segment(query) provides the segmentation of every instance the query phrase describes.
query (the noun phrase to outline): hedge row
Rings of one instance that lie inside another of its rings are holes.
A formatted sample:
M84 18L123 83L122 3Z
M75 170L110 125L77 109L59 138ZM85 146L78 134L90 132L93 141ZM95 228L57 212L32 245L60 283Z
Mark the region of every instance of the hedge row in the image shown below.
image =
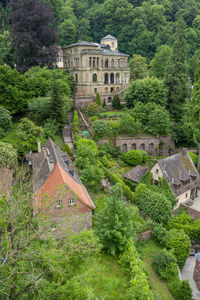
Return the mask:
M131 296L130 300L131 299L153 300L154 298L153 294L150 288L148 283L148 279L141 261L132 239L130 239L126 246L125 251L120 255L119 259L119 263L122 268L124 271L128 276L130 280L130 287L127 292L127 297Z
M105 174L105 175L109 180L112 184L120 183L120 185L123 191L124 196L132 203L136 202L135 201L135 196L133 192L131 190L119 177L114 174L109 170L107 168L103 167Z
M78 134L79 131L78 126L79 121L78 118L78 114L77 110L74 110L74 115L73 126L74 134Z

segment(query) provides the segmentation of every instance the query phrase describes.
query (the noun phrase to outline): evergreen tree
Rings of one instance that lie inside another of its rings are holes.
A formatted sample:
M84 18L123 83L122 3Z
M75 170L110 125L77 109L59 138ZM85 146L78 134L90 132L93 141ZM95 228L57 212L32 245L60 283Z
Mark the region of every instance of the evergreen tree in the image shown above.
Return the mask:
M183 19L181 17L177 23L175 39L172 50L172 54L168 65L165 71L165 82L168 87L169 91L168 98L168 106L171 113L174 117L177 122L180 118L182 111L182 105L186 98L188 93L187 80L188 78L186 60L186 48L185 29L186 25Z
M104 249L110 254L115 255L123 251L127 242L129 238L134 236L135 230L134 222L135 212L133 208L128 206L123 200L123 195L122 190L119 184L117 184L111 188L111 197L108 198L106 202L107 204L105 209L101 210L99 214L97 215L95 220L96 228L96 232L99 237Z
M59 86L54 77L53 79L52 89L51 100L51 109L50 118L55 119L60 128L61 129L64 125L66 122L65 117L65 113L64 102L62 98L62 96L60 92Z
M112 100L112 107L115 109L120 110L121 108L120 99L118 95L115 95Z
M102 105L100 95L97 91L96 96L96 103L99 105L97 106L101 106Z

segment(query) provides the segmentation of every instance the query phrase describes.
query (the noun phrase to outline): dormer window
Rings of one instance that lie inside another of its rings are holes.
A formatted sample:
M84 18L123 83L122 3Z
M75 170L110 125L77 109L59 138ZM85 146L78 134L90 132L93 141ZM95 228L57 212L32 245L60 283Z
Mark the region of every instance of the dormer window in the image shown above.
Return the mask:
M55 208L61 208L62 204L62 200L58 200L57 199Z
M73 198L72 197L69 201L69 206L74 206L75 204L75 199Z
M69 172L74 178L74 170L69 170Z

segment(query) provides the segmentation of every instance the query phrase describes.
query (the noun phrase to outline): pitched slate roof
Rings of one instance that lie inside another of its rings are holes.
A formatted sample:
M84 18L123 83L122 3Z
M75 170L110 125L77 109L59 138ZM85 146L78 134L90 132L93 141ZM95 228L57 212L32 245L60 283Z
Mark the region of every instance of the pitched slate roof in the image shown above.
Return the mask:
M123 175L123 177L137 183L139 183L139 182L144 175L148 172L149 168L145 166L137 165L139 166L137 166L133 168L129 171Z
M158 165L159 165L163 173L163 174L167 181L170 185L172 190L176 196L178 196L183 193L193 188L199 184L200 182L200 177L198 172L188 152L184 149L181 152L160 160L158 161Z
M62 185L65 184L80 200L84 204L94 210L95 206L90 197L87 191L83 185L72 162L67 153L61 151L59 147L50 139L48 139L43 148L41 153L32 153L32 159L33 163L36 170L33 175L33 191L37 194L37 199L41 197L41 193L46 193L51 197L56 194L57 190L58 184ZM28 157L30 160L30 153ZM54 175L56 171L56 176ZM33 158L36 157L36 159ZM37 167L36 163L37 161Z
M101 39L103 40L117 40L115 37L109 34L107 35L106 36Z

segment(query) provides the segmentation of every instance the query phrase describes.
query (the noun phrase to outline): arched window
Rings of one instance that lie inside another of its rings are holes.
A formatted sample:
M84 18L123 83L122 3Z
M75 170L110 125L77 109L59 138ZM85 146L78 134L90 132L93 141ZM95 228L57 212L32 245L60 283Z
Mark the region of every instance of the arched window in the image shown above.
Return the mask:
M114 68L114 59L112 59L111 62L111 68Z
M120 84L118 83L120 83L120 74L118 72L116 75L116 83Z
M135 143L134 142L131 146L131 150L136 150L137 147Z
M114 74L112 72L110 75L110 83L113 84L114 82Z
M112 99L111 97L108 97L108 103L111 103Z
M122 147L122 152L127 152L127 144L123 144Z
M93 82L97 82L97 74L93 74Z
M104 84L108 84L108 73L105 73L104 78Z
M149 154L152 155L154 151L154 144L152 142L149 146Z
M163 143L160 143L159 146L159 156L162 156L163 155L164 147Z
M105 61L105 68L108 68L109 64L109 62L107 58Z
M140 146L140 150L145 150L145 144L143 142Z

